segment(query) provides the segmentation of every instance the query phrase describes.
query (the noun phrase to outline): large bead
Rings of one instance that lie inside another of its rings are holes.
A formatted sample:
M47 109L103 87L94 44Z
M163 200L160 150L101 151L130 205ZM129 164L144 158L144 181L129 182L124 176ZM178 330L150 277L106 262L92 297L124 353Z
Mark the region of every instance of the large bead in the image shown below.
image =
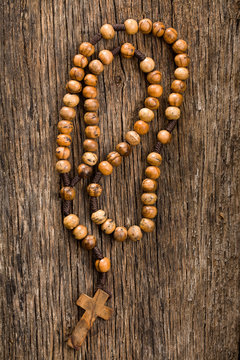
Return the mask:
M126 142L123 142L119 143L116 147L116 151L122 156L129 156L132 150L131 146L127 143Z
M91 169L93 168L85 164L80 164L77 169L78 173L79 176L83 178L86 178L91 176L93 170Z
M151 72L147 75L147 81L151 84L159 84L161 81L162 74L161 73L159 70L155 70Z
M60 147L56 148L56 157L59 159L63 159L65 160L69 158L70 154L70 149L67 147Z
M72 140L71 136L67 134L59 134L57 137L57 144L60 146L69 146L71 144Z
M104 175L106 176L111 174L113 170L113 168L111 164L107 161L103 161L101 162L100 162L98 166L98 170Z
M151 109L147 108L142 108L139 112L138 114L140 119L146 122L151 122L154 118L154 113Z
M63 102L65 106L72 107L76 107L78 105L79 101L79 99L78 95L74 94L66 94L63 98Z
M154 24L153 22L153 27L152 32L154 36L159 37L163 36L165 29L165 27L163 23L161 22L155 22Z
M97 125L99 122L99 118L96 112L86 112L84 115L84 122L88 125Z
M99 272L106 272L110 270L111 264L110 260L106 257L104 257L104 258L100 260L96 260L95 265L96 270Z
M79 53L85 56L85 57L89 57L93 55L95 50L94 45L89 42L85 42L81 43L81 44L79 48Z
M182 80L186 80L189 76L189 72L187 68L185 67L179 67L175 70L174 75L177 78L175 79Z
M63 107L62 107L59 113L61 118L67 120L72 120L74 119L76 115L76 111L75 109L70 107L65 106Z
M99 55L99 58L104 65L108 65L112 63L114 57L113 56L112 52L108 50L104 50L106 49L100 51L98 57Z
M126 133L125 138L128 143L133 146L135 146L139 144L140 142L140 137L136 131L130 131Z
M147 73L151 72L154 68L155 67L155 63L153 59L149 57L146 57L145 59L140 62L140 68L143 72Z
M187 41L185 41L181 39L180 39L176 41L172 46L173 51L178 54L183 53L185 53L187 50L188 46L186 42Z
M186 83L184 81L180 80L174 80L171 85L171 90L172 88L173 92L179 93L183 93L186 89Z
M86 152L96 152L98 149L98 143L95 141L91 139L85 139L83 143L83 147Z
M152 110L154 110L158 109L160 104L159 105L159 100L157 98L153 97L148 97L146 98L144 103L146 107Z
M157 183L156 181L152 179L147 178L143 180L142 184L142 188L144 192L151 192L149 193L156 191L157 187Z
M86 101L85 99L84 105L84 109L88 112L95 112L97 111L99 107L99 103L97 99L87 99Z
M160 97L162 94L163 93L163 89L161 85L157 84L150 84L152 85L148 86L147 91L148 91L148 95L151 97Z
M101 230L106 234L110 234L115 230L116 226L115 221L111 219L107 219L101 226Z
M59 160L56 164L56 170L60 173L68 173L71 169L71 165L69 161L67 160Z
M102 188L100 184L94 183L92 183L87 186L87 191L89 195L89 196L94 197L98 197L100 196L102 192Z
M92 60L89 64L89 69L93 74L98 75L102 73L104 69L104 67L101 61L100 61L96 59L94 60Z
M88 235L82 240L81 245L82 247L87 250L91 250L96 246L97 240L96 242L96 237L93 235Z
M87 126L85 129L85 133L87 138L94 139L99 137L100 135L100 128L97 126Z
M69 186L65 187L63 187L60 191L60 193L61 197L65 200L73 200L75 198L76 192L74 188Z
M168 101L171 106L177 106L177 107L181 106L181 105L183 101L183 96L181 94L177 93L171 93L168 98Z
M139 121L136 121L134 125L134 129L139 135L143 135L148 133L149 129L149 126L147 122L146 124L146 122L142 120L137 120Z
M170 107L167 107L165 111L165 115L168 120L176 120L180 118L180 109L178 107L172 106L168 106Z
M143 217L153 219L151 218L155 218L157 214L157 208L154 206L143 206L142 211L142 213Z
M100 28L100 32L103 38L109 40L109 39L113 39L115 35L115 31L112 25L110 24L105 24Z
M155 180L159 178L160 174L160 169L158 167L154 166L148 166L145 171L145 174L147 178L153 179Z
M86 57L81 54L78 54L74 56L73 61L74 65L81 68L85 68L88 64L88 61Z
M114 151L112 152L110 152L107 156L107 160L112 166L116 167L121 165L122 159L121 155L118 152Z
M83 69L78 67L73 67L70 71L70 73L69 74L71 79L79 81L82 81L83 78L85 73Z
M82 225L78 225L72 232L74 236L77 240L81 240L86 237L88 232L87 227Z
M90 166L94 166L97 162L98 160L98 156L92 152L85 152L82 156L82 161L86 164Z
M139 31L143 33L144 34L149 34L152 30L152 21L150 19L146 18L145 18L139 21Z
M106 215L105 211L100 209L95 212L93 212L91 216L91 220L95 223L99 225L104 223L107 219L107 215Z
M157 195L154 193L143 193L141 197L141 200L143 204L148 205L152 205L156 203L157 199Z
M82 93L85 98L93 99L97 97L97 91L96 87L92 86L85 86L83 89Z
M65 217L64 218L63 223L65 227L69 230L71 230L75 228L79 223L79 217L74 214L70 214Z
M150 152L152 153L149 153L147 157L147 161L150 165L159 166L160 166L162 161L162 157L159 153L155 152Z
M66 120L62 120L58 122L57 127L59 132L63 134L70 134L72 132L73 128L73 123L70 121Z
M142 232L139 226L135 225L131 226L128 230L128 237L133 241L137 241L141 240L142 236Z
M160 130L158 133L157 137L158 141L162 143L162 144L166 144L170 142L172 137L171 133L166 130Z
M84 83L89 86L97 86L98 79L96 75L90 73L88 74L84 77Z
M167 28L164 33L163 37L165 41L169 44L171 44L177 40L177 35L178 37L177 31L173 28Z
M116 227L115 231L114 232L113 236L116 241L122 242L126 240L127 236L127 229L124 227Z
M148 218L142 218L140 222L140 227L143 231L148 233L149 232L153 232L155 228L155 222Z
M128 34L132 35L137 33L138 31L138 24L136 20L132 19L127 19L124 23L127 34Z
M134 55L135 47L130 43L124 43L121 47L121 53L123 57L128 58L132 58Z
M187 67L190 63L190 58L187 54L183 53L183 54L176 55L174 59L176 65L180 67Z

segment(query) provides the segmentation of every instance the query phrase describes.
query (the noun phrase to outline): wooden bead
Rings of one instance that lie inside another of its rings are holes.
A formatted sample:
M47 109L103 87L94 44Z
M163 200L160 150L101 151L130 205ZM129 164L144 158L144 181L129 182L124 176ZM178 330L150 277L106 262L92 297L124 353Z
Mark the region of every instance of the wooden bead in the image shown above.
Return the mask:
M85 141L84 139L83 146L84 150L88 152L96 152L98 149L98 143L95 141L91 139L86 139Z
M188 47L187 42L181 39L180 39L176 41L172 46L173 51L178 54L184 53L186 52Z
M151 122L154 118L154 112L151 110L147 108L142 108L139 112L138 114L140 119L146 122Z
M91 86L97 86L98 79L96 75L92 74L88 73L90 74L88 74L84 77L84 81L86 85Z
M87 191L89 195L89 196L94 197L99 197L102 193L102 189L101 185L100 185L96 183L92 183L87 186Z
M166 144L170 142L172 137L171 133L170 133L166 130L160 130L158 133L157 137L158 141L162 143L162 144Z
M89 69L93 74L97 75L101 74L104 69L104 67L101 61L100 61L96 59L94 60L92 60L89 64Z
M183 93L186 89L186 83L184 81L180 80L174 80L172 83L171 88L173 91L174 92L179 93Z
M97 99L87 99L86 101L85 99L84 105L84 109L89 112L96 112L99 108L99 103Z
M143 33L144 34L149 34L152 30L152 21L149 19L146 18L139 21L139 31Z
M74 65L81 68L85 68L88 64L88 61L86 57L81 54L78 54L74 56L73 61Z
M148 91L148 95L151 97L160 97L162 94L163 93L163 89L161 85L157 84L150 84L152 85L148 86L147 91Z
M61 197L65 200L73 200L75 198L76 192L74 188L69 186L68 186L61 188L60 193Z
M60 113L59 113L61 118L67 120L73 120L75 118L76 114L76 110L73 108L64 106L64 107L61 108Z
M115 167L120 166L122 162L122 158L120 154L118 152L114 151L112 152L110 152L107 156L107 160L111 165Z
M82 92L84 97L86 98L90 98L91 99L96 98L97 94L97 90L96 87L92 86L86 86L84 87Z
M101 229L105 234L109 234L113 233L116 227L116 225L114 221L115 220L109 219L108 219L101 225Z
M115 231L114 232L113 236L116 241L122 242L126 240L127 236L127 229L124 227L116 227Z
M160 166L162 161L162 157L159 153L155 152L150 152L152 153L149 153L147 157L147 161L150 165L159 166Z
M70 214L65 217L64 218L63 223L66 229L71 230L75 228L79 223L79 217L74 214Z
M157 183L156 181L152 179L147 178L143 180L142 184L142 188L144 192L151 192L149 193L156 191L157 187Z
M129 238L133 241L137 241L141 240L142 236L142 232L139 226L135 225L134 225L129 228L127 233Z
M132 35L137 33L138 31L138 24L136 20L132 19L127 19L124 23L127 34Z
M163 36L165 29L165 27L163 23L161 22L157 22L153 23L153 25L152 32L154 36L159 37Z
M98 156L95 154L91 152L85 152L82 156L82 161L86 164L90 166L94 166L97 162L98 160Z
M155 218L157 214L157 208L154 206L143 206L142 211L142 213L143 217L153 219L151 218Z
M155 180L159 178L160 174L160 169L158 167L154 166L148 166L145 171L145 174L147 178L153 179Z
M70 71L70 73L69 74L71 79L79 81L82 81L83 78L85 73L83 69L78 67L73 67Z
M148 205L152 205L156 203L157 199L157 195L154 193L143 193L141 197L141 200L143 204Z
M144 103L146 107L152 110L154 110L158 109L159 105L160 105L158 99L154 97L148 97L146 98Z
M71 93L77 93L81 92L82 88L82 87L81 83L75 80L71 80L67 83L66 88L66 90Z
M190 63L190 57L188 55L183 53L183 54L176 55L174 59L176 65L180 67L187 67Z
M99 118L96 112L86 112L84 115L84 122L88 125L97 125L99 122Z
M153 59L149 57L147 57L142 61L140 63L140 68L143 72L147 73L152 71L154 69L155 65L155 63Z
M187 68L183 67L179 67L175 70L174 75L176 78L177 79L182 80L186 80L189 76L189 72Z
M71 145L72 139L70 135L66 134L59 134L57 137L57 144L60 146L67 146Z
M98 166L98 170L104 175L106 176L111 174L113 170L113 168L111 164L107 161L103 161L101 162L100 162Z
M99 55L99 58L104 65L108 65L112 63L114 57L113 56L112 52L108 50L104 50L106 49L100 51L98 57Z
M109 39L113 39L115 35L115 31L112 25L110 24L105 24L100 28L100 32L103 38L109 40Z
M58 122L57 127L60 133L61 132L63 134L70 134L72 132L73 128L73 123L70 121L66 120L62 120Z
M121 47L121 53L124 58L132 58L134 55L135 47L130 43L124 43Z
M147 75L147 81L151 84L157 84L161 82L161 79L162 75L160 71L159 70L155 70L151 72Z
M59 160L56 164L56 170L60 173L68 173L71 169L71 165L69 161L67 160Z
M81 244L82 248L83 248L87 250L91 250L96 246L97 240L96 242L96 237L93 235L88 235L82 240Z
M91 176L93 170L91 169L93 168L85 164L80 164L77 169L78 173L79 176L83 178L86 178Z
M131 146L127 143L126 142L123 142L119 143L116 147L116 151L122 156L129 156L132 150Z
M95 265L96 270L99 272L108 272L110 269L111 265L110 260L106 257L104 257L104 258L100 260L96 260Z
M89 42L85 42L81 43L81 44L79 48L79 53L85 56L85 57L89 57L94 54L95 49L93 44L92 44Z
M107 219L107 218L106 214L104 210L97 210L97 211L92 213L91 218L91 220L95 223L99 225L104 223Z
M168 120L175 120L179 119L180 115L180 109L178 107L170 106L168 107L167 107L165 111L165 115Z
M140 228L145 232L150 233L148 232L153 232L155 228L155 222L150 219L146 218L142 218L140 222Z
M164 33L163 37L166 42L166 43L170 44L174 43L177 39L178 34L176 30L173 28L167 28Z
M130 131L126 133L125 138L128 143L133 146L135 146L139 144L140 142L140 137L136 131Z
M78 225L77 228L76 226L72 232L74 236L77 240L81 240L85 238L86 237L88 232L87 227L82 225Z
M65 160L69 158L70 154L70 149L67 147L60 147L56 148L56 157L59 159L65 159Z
M143 135L147 133L148 133L149 129L149 125L145 121L139 120L137 121L136 121L134 125L134 129L139 135Z
M87 126L85 129L85 133L87 138L89 138L94 139L99 137L100 135L100 128L97 126Z
M63 101L64 105L68 106L69 107L76 107L78 105L79 101L79 97L77 95L73 94L69 94L71 93L67 94L63 97Z
M181 105L183 101L183 96L181 94L177 93L171 93L168 98L168 101L171 106L177 106L177 107L181 106Z

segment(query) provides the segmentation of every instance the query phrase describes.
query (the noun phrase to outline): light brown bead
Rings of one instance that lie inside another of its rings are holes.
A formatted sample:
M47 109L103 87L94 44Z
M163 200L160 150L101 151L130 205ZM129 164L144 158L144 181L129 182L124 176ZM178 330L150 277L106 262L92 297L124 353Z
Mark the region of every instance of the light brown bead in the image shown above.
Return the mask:
M97 126L87 126L85 129L85 133L87 138L94 139L99 137L100 135L100 128Z
M101 225L101 229L105 234L109 234L113 233L116 227L116 225L114 221L115 220L109 219L108 219Z
M151 219L155 218L157 214L157 208L154 206L143 206L142 211L142 213L143 217Z
M74 214L70 214L65 217L64 218L63 223L66 229L71 230L75 228L79 223L79 217Z
M159 84L161 81L162 75L160 71L159 70L155 70L151 72L147 75L147 81L151 84Z
M79 102L79 98L78 95L74 94L71 94L70 93L66 94L63 98L63 102L65 106L71 107L75 107L77 106Z
M105 24L100 28L100 32L103 38L109 40L109 39L113 39L115 35L115 31L112 25L110 24Z
M152 205L156 203L157 199L157 195L154 193L143 193L141 197L141 200L144 205Z
M84 122L88 125L97 125L99 122L99 118L96 112L86 112L84 115Z
M77 93L81 92L82 88L82 87L81 83L75 80L72 80L68 81L68 82L66 86L66 90L71 93Z
M105 211L100 209L95 212L93 212L91 216L91 220L95 223L99 225L104 223L107 219L107 217Z
M72 139L70 135L66 134L59 134L57 137L57 144L60 146L67 146L71 145Z
M56 164L56 170L60 173L68 173L71 169L71 165L69 161L67 160L59 160Z
M140 222L140 227L143 231L147 233L152 232L154 231L155 227L155 222L150 219L146 218L142 218Z
M96 242L96 237L93 235L88 235L82 240L81 245L82 247L87 250L91 250L96 246L97 240Z
M156 166L160 166L162 161L162 156L158 153L156 152L152 152L148 154L147 158L147 162L151 165Z
M58 131L62 133L63 134L70 134L72 132L73 128L73 123L70 121L66 120L63 120L59 121L57 125Z
M181 94L177 93L171 93L168 98L168 101L171 106L177 106L177 107L181 106L181 105L183 101L183 96Z
M157 187L157 183L156 181L152 179L147 178L143 180L142 184L142 188L144 192L151 192L149 193L156 191Z
M157 84L153 84L149 85L147 89L148 93L149 96L152 97L160 97L162 95L163 91L163 89L161 85Z
M178 33L177 35L177 31L173 28L167 28L164 33L163 37L166 42L166 43L170 44L174 43L177 39Z
M70 149L67 147L60 147L56 148L56 157L59 159L65 159L65 160L69 158L70 154Z
M73 235L77 240L81 240L85 238L87 235L88 231L86 226L82 225L77 225L79 226L75 227L73 231L72 230Z
M173 92L179 93L183 93L186 89L186 83L184 81L180 80L174 80L171 85L171 88Z
M146 124L146 122L142 120L139 120L134 123L134 129L139 135L143 135L148 133L149 129L149 126L147 122Z
M96 59L94 60L92 60L89 64L89 69L93 74L98 75L102 73L104 69L104 67L101 61L100 61Z
M121 53L124 58L132 58L134 55L135 47L130 43L124 43L121 47Z
M76 114L76 110L74 108L63 106L65 107L62 107L59 113L61 118L67 120L73 120L75 118Z
M85 42L81 43L81 44L79 48L79 53L85 56L85 57L89 57L94 54L95 49L93 44L92 44L88 42Z
M87 191L89 195L89 196L94 197L99 197L102 193L102 188L100 184L94 183L92 183L87 186Z
M97 86L98 80L97 76L93 74L89 74L91 73L87 74L84 78L84 83L89 86Z
M73 61L74 65L81 68L85 68L88 64L88 61L86 57L81 54L78 54L74 56Z
M187 67L190 63L190 57L188 55L183 53L183 54L176 55L174 59L176 65L180 67Z
M60 193L61 197L65 200L73 200L75 198L76 192L74 188L69 186L68 186L61 188Z
M109 271L111 267L111 263L109 259L106 257L104 257L104 258L100 260L96 260L95 265L96 270L99 272L107 272Z
M113 236L116 241L122 242L126 240L127 236L127 229L124 227L116 227L115 231L114 232Z
M114 151L112 152L110 152L107 156L107 160L111 165L115 167L120 166L122 162L122 158L120 154L118 152Z
M153 179L155 180L159 178L160 174L160 169L158 167L154 166L148 166L145 171L145 174L147 178Z
M144 34L149 34L152 30L152 21L150 19L146 18L139 21L139 31L143 33Z
M98 170L104 175L107 176L111 174L113 170L113 168L111 164L107 161L103 161L101 162L100 162L98 166Z
M164 33L165 29L165 25L161 22L157 22L153 23L153 25L152 32L154 36L158 37L162 37Z
M140 119L146 122L151 122L154 118L154 112L151 110L147 108L142 108L139 112L138 114Z
M85 73L83 69L78 67L73 67L70 71L70 73L69 74L71 79L79 81L82 81L83 78Z
M108 65L112 63L114 57L113 56L112 52L108 50L105 49L100 51L98 56L101 61L104 65Z
M168 120L176 120L180 118L180 109L178 107L172 106L168 106L170 107L167 107L165 111L165 115Z
M152 110L154 110L158 109L158 108L160 104L159 105L159 100L157 98L153 97L148 97L146 98L144 103L146 107Z
M87 98L93 99L96 98L97 94L97 90L96 87L92 86L86 86L84 87L82 92L84 97Z
M77 169L78 173L79 176L83 178L86 178L91 176L93 171L91 167L85 164L80 164Z
M84 109L89 112L96 112L99 108L99 103L97 99L87 99L86 101L85 99L84 105Z
M138 31L138 24L136 20L132 19L127 19L124 23L127 34L132 35L137 33Z
M166 144L170 142L172 137L171 133L170 133L166 130L160 130L158 133L157 137L158 141L162 143L162 144Z
M138 145L140 142L140 137L136 131L128 131L125 136L126 141L131 145L134 146Z
M141 240L142 236L142 232L139 226L135 225L134 225L129 228L127 234L128 232L128 237L133 241L137 241Z
M146 57L145 59L140 62L140 68L143 72L147 73L151 72L154 68L155 67L155 63L153 59L149 57Z
M92 152L85 152L82 156L82 161L86 164L90 166L94 166L97 162L98 160L98 156Z
M186 80L189 76L189 72L187 68L185 67L179 67L175 70L174 75L177 78L175 79L182 80Z
M98 143L95 141L91 139L86 139L85 141L84 139L83 146L84 150L88 152L96 152L98 149Z
M127 143L126 142L123 142L119 143L116 147L116 151L122 156L128 156L130 155L132 150L131 146Z
M188 47L187 42L181 39L180 39L176 41L172 46L173 51L178 54L184 53L186 52Z

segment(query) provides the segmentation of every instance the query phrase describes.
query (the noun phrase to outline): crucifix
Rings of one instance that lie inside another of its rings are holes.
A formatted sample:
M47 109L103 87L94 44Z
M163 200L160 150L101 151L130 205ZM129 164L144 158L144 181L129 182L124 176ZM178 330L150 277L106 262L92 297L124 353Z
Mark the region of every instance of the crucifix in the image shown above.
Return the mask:
M86 337L88 332L92 326L97 317L101 317L102 319L107 320L111 317L113 313L113 309L109 308L110 307L105 306L105 303L109 297L109 295L101 289L98 289L93 298L90 297L85 294L81 294L77 301L77 305L84 309L85 311L79 322L77 324L72 334L68 340L68 345L76 350L79 350Z

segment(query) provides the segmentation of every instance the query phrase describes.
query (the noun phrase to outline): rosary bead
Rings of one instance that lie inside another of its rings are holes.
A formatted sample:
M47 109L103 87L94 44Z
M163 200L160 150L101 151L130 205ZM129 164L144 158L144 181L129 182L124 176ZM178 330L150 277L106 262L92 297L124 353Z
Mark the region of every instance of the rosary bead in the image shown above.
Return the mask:
M111 219L107 219L101 226L101 230L106 234L112 234L116 227L115 221Z
M104 161L100 162L98 166L98 170L104 175L106 175L106 176L111 174L113 170L113 168L111 164L107 161Z
M57 127L60 133L61 132L63 134L70 134L72 132L73 128L73 123L70 121L66 120L62 120L58 122Z
M177 31L173 28L167 28L164 33L163 37L166 43L170 44L174 43L177 39L177 35L178 37Z
M67 134L59 134L57 137L57 144L60 146L69 146L71 144L72 140L71 136Z
M147 133L148 133L149 129L149 125L145 121L139 120L137 121L136 121L134 125L134 129L139 135L143 135Z
M175 70L174 75L176 78L177 79L182 80L186 80L189 76L189 72L187 68L183 67L179 67Z
M69 161L67 160L59 160L56 164L56 170L60 173L68 173L71 169L71 165Z
M144 192L151 192L149 193L156 191L157 187L157 183L156 181L152 179L147 178L143 180L142 184L142 188Z
M89 195L89 196L94 197L99 197L102 193L102 189L101 185L100 185L96 183L92 183L87 186L87 191Z
M81 83L75 80L71 80L67 83L66 88L66 90L71 93L77 93L81 92L82 88L82 87Z
M77 106L79 102L79 98L78 95L72 94L66 94L63 98L63 102L65 106L71 107L75 107Z
M84 42L80 45L79 49L79 53L85 56L85 57L89 57L94 54L95 49L93 45L89 42Z
M134 225L129 228L127 233L129 238L133 241L137 241L141 240L142 236L142 232L139 226L135 225Z
M180 109L178 107L172 106L168 106L170 107L167 107L165 111L165 115L168 120L175 120L179 119L180 115Z
M163 36L165 29L165 27L163 23L161 22L155 22L154 24L153 22L153 27L152 32L154 36L159 37Z
M84 150L88 152L96 152L98 149L98 143L95 141L91 139L86 139L85 141L84 139L83 146Z
M143 33L144 34L149 34L152 30L152 21L149 19L145 18L139 21L139 31Z
M96 242L96 237L93 235L88 235L82 240L81 245L82 247L87 250L91 250L96 246L97 240Z
M154 112L151 110L147 108L142 108L139 112L138 114L140 119L146 122L151 122L154 118Z
M157 199L157 195L154 193L143 193L141 197L141 200L144 205L152 205L156 203Z
M127 236L127 229L124 227L116 227L115 231L114 232L113 236L116 241L122 242L126 240Z
M149 96L152 97L156 97L156 98L161 96L163 92L163 89L161 85L156 84L152 84L150 85L149 85L147 89L148 93Z
M128 131L125 136L126 141L131 145L134 146L138 145L140 142L140 137L137 132L133 131Z
M157 98L153 97L148 97L146 98L144 103L146 107L152 110L154 110L158 109L158 108L160 104L159 105L159 100Z
M97 90L96 87L92 86L86 86L83 88L83 92L82 92L84 97L86 98L90 98L91 99L96 98L97 94Z
M82 164L79 165L77 169L78 173L79 176L83 178L86 178L91 176L92 174L92 167L91 167L87 165L82 163Z
M64 107L61 108L60 113L59 113L61 118L67 120L73 120L75 118L76 114L76 110L73 108L64 106Z
M152 219L156 217L157 213L157 208L154 206L143 206L142 211L142 213L143 217Z
M93 74L98 75L102 73L104 69L104 67L101 61L100 61L96 59L94 60L92 60L89 64L89 69Z
M147 81L151 84L157 84L161 82L161 79L162 75L160 71L159 70L155 70L151 72L147 75Z
M88 64L88 61L86 57L81 54L78 54L74 56L73 61L74 65L81 68L85 68Z
M171 106L177 106L177 107L181 106L181 105L183 101L183 96L181 94L177 93L171 93L168 98L168 101Z
M123 142L119 143L116 147L116 151L122 156L129 156L132 150L130 145L129 144L125 142Z
M82 81L83 78L85 73L83 69L78 67L73 67L70 71L70 73L69 74L71 79L79 81Z
M132 58L134 55L135 47L130 43L124 43L121 47L121 53L124 58Z
M122 158L120 154L118 152L114 151L112 152L110 152L107 156L107 160L111 165L115 167L120 166L122 162Z
M108 272L110 269L111 265L110 260L106 257L104 257L104 258L100 260L96 260L95 265L96 270L99 272Z
M181 39L180 39L176 41L172 46L173 51L178 54L185 53L187 50L188 46L186 42L187 41L185 41Z
M86 85L91 86L97 86L97 84L98 80L96 75L92 74L88 73L90 74L88 74L84 77L84 81Z
M97 99L87 99L86 101L85 99L84 105L84 109L87 111L91 112L95 112L97 111L99 107L99 103Z
M187 67L190 63L190 59L188 55L183 53L182 54L176 55L174 59L176 65L180 67Z
M166 130L160 130L157 135L157 137L158 141L162 143L162 144L166 144L170 142L172 137L171 133Z
M138 24L136 20L132 19L127 19L124 23L127 34L132 35L137 33L138 31Z
M76 192L74 188L69 186L61 188L60 193L61 197L65 200L73 200L75 198Z
M100 128L97 126L87 126L85 129L85 133L87 138L89 138L94 139L99 137L100 135Z
M98 57L99 55L99 58L104 65L108 65L112 63L114 57L113 56L112 52L108 50L104 50L106 49L100 51Z
M74 236L77 240L81 240L85 238L87 235L88 231L86 226L82 225L78 225L77 228L76 226L72 232Z
M174 80L172 83L171 88L174 92L179 93L183 93L186 89L186 83L184 81L180 80Z
M140 63L140 68L143 72L147 73L151 72L154 68L155 67L155 63L153 59L149 57L147 57L142 61Z
M85 152L82 156L82 161L86 164L90 166L94 166L97 162L98 160L98 156L92 152Z
M143 231L147 233L152 232L153 232L155 228L155 224L153 220L146 218L142 218L140 222L140 227Z
M64 218L63 223L66 229L71 230L75 228L79 223L79 217L74 214L70 214L65 217Z
M97 210L97 211L92 213L91 218L92 221L98 225L103 224L107 219L107 218L106 214L104 210Z
M65 160L69 158L70 154L70 149L67 147L60 147L56 148L56 157L59 159L65 159Z
M109 40L109 39L113 39L115 35L115 31L112 25L110 24L105 24L100 28L100 32L103 38Z
M160 166L162 161L162 157L159 153L155 152L150 152L152 153L149 153L147 157L147 161L150 165L159 166Z
M148 166L145 171L145 174L147 178L153 179L155 180L159 178L160 174L160 169L158 167L154 166Z
M99 118L96 112L86 112L84 115L84 122L88 125L97 125L99 122Z

